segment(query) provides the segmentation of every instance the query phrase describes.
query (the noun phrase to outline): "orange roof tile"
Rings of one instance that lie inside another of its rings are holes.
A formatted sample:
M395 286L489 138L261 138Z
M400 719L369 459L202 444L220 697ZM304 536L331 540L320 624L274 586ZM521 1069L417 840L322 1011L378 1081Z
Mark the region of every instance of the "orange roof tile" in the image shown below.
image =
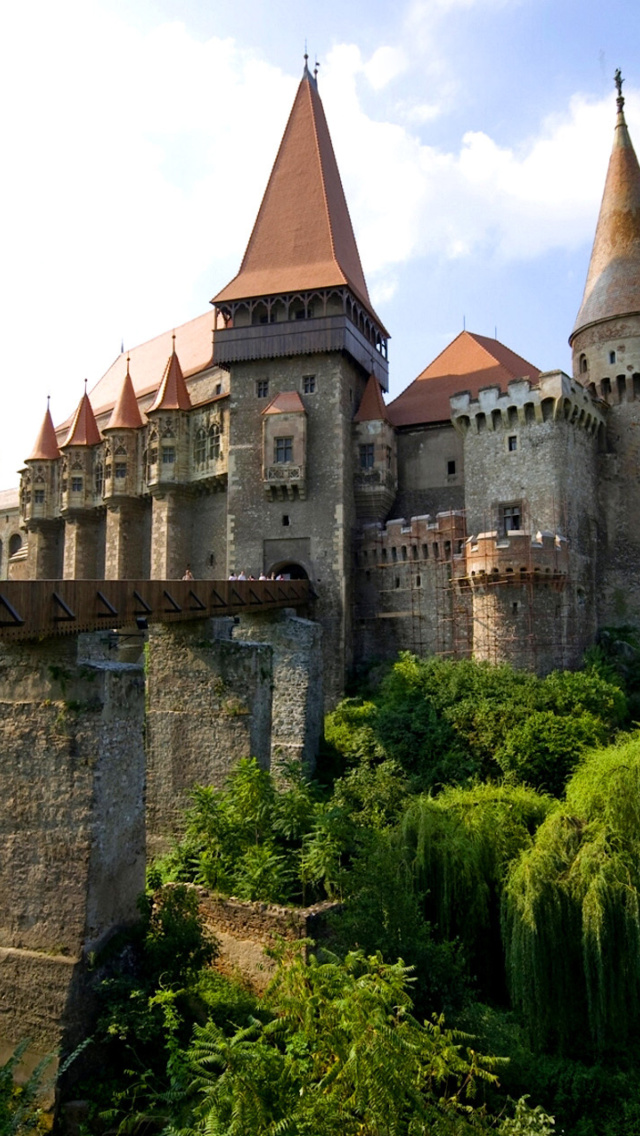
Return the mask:
M166 364L162 381L155 400L147 412L148 414L158 410L191 410L191 403L178 357L175 350L175 334L173 340L173 350Z
M582 303L570 339L570 343L579 330L590 324L618 316L640 311L640 168L628 131L623 112L623 98L618 99L618 111L613 144Z
M62 444L63 448L71 445L78 446L92 446L101 443L101 437L86 390L81 399L75 414L71 427L65 440Z
M380 385L374 374L371 374L366 387L357 413L354 419L356 423L360 422L380 420L389 422L389 418L382 394Z
M305 413L305 407L297 391L285 391L279 393L268 405L261 413L265 415L284 413L301 412Z
M317 84L306 67L238 275L213 299L214 303L261 296L348 285L378 322L371 305L342 185Z
M440 354L387 408L388 418L396 426L448 421L451 413L449 400L452 395L467 390L474 396L484 387L497 386L504 391L511 380L527 376L533 382L537 381L540 371L497 340L463 331Z
M208 311L175 329L176 345L180 353L184 376L188 378L201 372L212 366L213 344L213 333L216 317L213 309ZM170 330L130 350L132 381L137 399L152 395L158 390L166 363L172 349L172 332ZM126 371L126 356L120 353L103 376L92 389L90 393L96 416L103 416L113 409L119 397ZM67 434L72 418L68 419L55 429L59 439Z
M118 429L135 429L143 426L143 420L139 408L129 370L129 357L127 357L127 368L119 396L105 430Z
M50 412L48 405L37 439L32 452L26 460L28 461L45 460L55 460L60 457L60 453Z

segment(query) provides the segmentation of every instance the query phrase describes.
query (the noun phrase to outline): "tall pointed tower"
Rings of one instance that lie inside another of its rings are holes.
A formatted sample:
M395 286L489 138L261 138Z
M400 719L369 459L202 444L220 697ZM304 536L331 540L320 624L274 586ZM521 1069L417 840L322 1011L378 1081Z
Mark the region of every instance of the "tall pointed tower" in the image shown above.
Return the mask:
M617 71L617 117L612 150L582 303L569 341L572 348L574 374L584 385L595 384L595 391L612 403L620 403L639 395L640 367L640 168L629 134L624 115L624 98L621 92L623 81Z
M614 139L583 299L570 340L575 377L604 400L607 410L606 436L602 435L598 463L598 517L591 541L597 560L598 625L640 623L640 482L638 476L640 461L640 169L625 120L620 71L615 76L617 91L617 116Z
M309 72L307 63L238 275L213 300L219 316L214 344L214 362L231 371L228 502L228 568L254 573L278 571L311 578L319 595L318 613L325 635L325 687L329 700L340 692L351 654L351 613L352 541L355 519L352 423L370 374L388 389L387 334L370 300L315 76ZM282 394L290 396L283 413Z

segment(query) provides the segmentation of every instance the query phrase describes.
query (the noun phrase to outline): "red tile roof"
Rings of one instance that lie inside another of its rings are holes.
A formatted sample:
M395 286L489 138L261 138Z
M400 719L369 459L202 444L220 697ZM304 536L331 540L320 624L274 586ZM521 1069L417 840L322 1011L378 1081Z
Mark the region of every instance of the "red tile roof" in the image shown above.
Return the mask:
M285 391L279 393L268 405L263 411L263 415L298 412L305 412L305 408L299 394L295 391Z
M254 297L348 285L372 315L380 322L373 312L323 108L314 78L305 70L238 275L214 298L214 303Z
M41 428L32 452L26 460L28 461L45 460L57 460L60 456L60 452L50 412L48 405L42 424Z
M175 350L175 334L173 340L173 350L166 364L163 378L154 402L147 412L148 414L158 410L191 410L191 403L178 357Z
M134 429L139 428L144 424L139 408L129 370L129 357L127 357L127 368L119 396L108 423L105 429Z
M505 391L510 380L527 376L533 382L537 381L540 371L497 340L463 331L444 350L387 408L388 418L396 426L443 422L450 419L450 396L467 390L475 397L483 387L496 386Z
M379 383L374 374L371 374L366 387L359 407L354 419L356 423L361 422L378 420L389 421L389 417L384 401Z
M88 396L85 390L78 406L70 429L62 447L72 446L92 446L101 443L101 437Z
M570 340L585 326L605 319L640 311L640 167L629 135L620 100L613 144L583 298Z
M208 311L175 329L176 347L180 354L184 376L188 379L212 366L213 344L213 331L216 317L213 309ZM172 330L166 332L130 350L132 380L137 399L152 395L159 389L168 357L172 350ZM91 400L96 416L102 417L112 410L120 394L126 371L126 356L120 353L106 372L91 391ZM58 438L64 437L73 419L69 418L56 428Z

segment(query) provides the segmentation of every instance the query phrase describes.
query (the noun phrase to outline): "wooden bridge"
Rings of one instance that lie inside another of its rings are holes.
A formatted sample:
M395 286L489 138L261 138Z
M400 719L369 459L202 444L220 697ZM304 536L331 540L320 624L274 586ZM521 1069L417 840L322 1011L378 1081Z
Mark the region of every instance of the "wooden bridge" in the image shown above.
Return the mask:
M309 580L257 581L140 581L82 580L40 581L0 581L0 640L22 640L130 626L142 629L153 623L170 623L210 617L265 612L286 607L303 607L315 598Z

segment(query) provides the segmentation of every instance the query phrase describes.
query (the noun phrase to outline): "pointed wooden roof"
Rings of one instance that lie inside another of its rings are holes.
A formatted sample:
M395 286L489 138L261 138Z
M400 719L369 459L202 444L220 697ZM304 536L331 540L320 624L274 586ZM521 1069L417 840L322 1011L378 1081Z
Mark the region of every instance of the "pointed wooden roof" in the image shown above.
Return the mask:
M387 408L388 419L396 426L402 426L450 420L451 412L449 400L452 395L467 390L475 397L483 387L496 386L504 391L510 381L527 376L533 384L537 381L540 371L497 340L463 331L435 359Z
M303 75L252 233L238 275L211 301L216 304L239 299L347 285L379 323L371 305L345 197L316 80L305 67Z
M26 460L28 461L45 460L56 460L60 457L60 453L49 407L48 405L40 430L32 452Z
M305 407L297 391L283 391L276 395L263 411L262 415L268 415L284 413L294 413L299 412L306 413Z
M123 381L119 396L105 430L117 429L136 429L143 426L143 420L140 412L129 369L129 357L127 357L127 369Z
M62 449L68 446L92 446L101 443L101 437L86 390L80 401L68 434L62 445Z
M570 343L580 330L590 324L640 311L640 167L630 138L623 111L624 99L619 95L617 117L613 144L582 303L570 339Z
M164 375L154 402L147 412L148 414L158 410L191 410L191 402L178 357L175 350L175 334L173 340L173 349L165 367Z
M390 421L384 401L379 383L375 375L371 373L357 413L354 418L354 422L377 421Z

